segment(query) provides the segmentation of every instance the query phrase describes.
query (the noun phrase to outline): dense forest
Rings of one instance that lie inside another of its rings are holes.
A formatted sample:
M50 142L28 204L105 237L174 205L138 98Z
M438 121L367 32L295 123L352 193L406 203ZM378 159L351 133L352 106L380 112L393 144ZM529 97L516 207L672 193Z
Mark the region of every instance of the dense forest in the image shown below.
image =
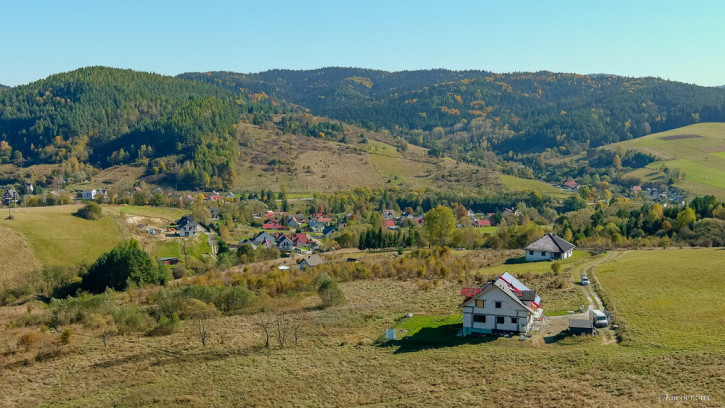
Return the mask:
M236 155L235 128L242 115L253 115L258 111L273 111L272 104L264 101L252 102L240 94L211 85L153 74L101 67L90 67L51 76L46 79L3 91L0 95L0 158L19 164L63 163L75 168L88 163L98 168L169 156L169 168L174 170L180 183L189 187L208 185L211 177L227 178L231 176Z
M5 85L0 84L0 91L7 89L11 88Z
M703 87L654 78L632 78L610 75L584 75L544 72L499 74L482 71L459 71L437 70L392 72L353 68L327 68L307 71L276 70L247 75L228 72L188 73L179 77L206 82L248 94L263 94L275 100L301 105L312 113L376 129L383 127L404 136L411 142L464 159L483 158L486 151L523 153L542 152L548 148L557 153L579 152L589 148L700 122L725 120L725 89Z

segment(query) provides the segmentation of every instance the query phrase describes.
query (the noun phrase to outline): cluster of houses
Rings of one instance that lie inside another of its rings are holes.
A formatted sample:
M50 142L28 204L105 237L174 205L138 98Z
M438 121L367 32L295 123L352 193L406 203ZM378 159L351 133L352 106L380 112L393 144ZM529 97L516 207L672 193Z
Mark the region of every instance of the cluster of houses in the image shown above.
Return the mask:
M249 245L255 250L260 246L267 248L276 248L282 252L291 252L295 251L305 253L318 248L321 242L304 233L290 233L286 234L282 232L271 233L263 230L252 238L243 240L238 243L239 246L245 245Z
M255 215L255 221L261 222L263 230L287 230L291 228L301 230L306 230L309 232L321 233L326 237L331 237L338 229L346 226L345 222L339 223L333 215L328 213L320 213L314 214L308 218L304 214L296 213L298 214L276 213L272 211L268 211L263 217L260 215Z
M463 313L463 325L458 335L465 336L480 334L505 333L526 333L531 329L535 322L541 320L543 311L541 307L542 299L535 292L507 272L479 287L462 287L460 294L464 299L461 305ZM569 258L573 254L574 245L554 234L549 233L533 242L525 248L527 261L557 260Z

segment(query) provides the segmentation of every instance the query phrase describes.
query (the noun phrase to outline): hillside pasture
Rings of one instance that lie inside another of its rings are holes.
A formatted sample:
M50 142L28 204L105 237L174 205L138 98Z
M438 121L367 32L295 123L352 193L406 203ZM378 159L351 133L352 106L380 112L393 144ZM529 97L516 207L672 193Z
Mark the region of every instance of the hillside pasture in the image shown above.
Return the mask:
M501 174L500 179L504 186L511 191L537 191L543 195L547 195L557 199L564 199L570 196L572 194L565 191L561 191L551 185L541 181L537 180L526 179L510 175Z
M35 255L33 250L23 236L16 231L8 227L0 227L0 258L0 288L5 283L13 281L16 277L40 268L42 265Z
M725 251L721 248L706 249L687 249L632 251L599 266L595 270L595 275L615 309L615 317L620 316L626 323L623 344L673 348L710 348L723 345L725 337L725 302L721 301L725 289L725 276L721 267L725 264Z
M74 265L85 262L90 263L96 260L101 254L110 250L123 239L119 227L111 216L107 216L99 220L91 221L72 215L81 207L76 205L40 207L13 210L14 220L0 219L0 227L10 228L23 235L35 255L42 264L51 265Z
M653 174L658 169L665 167L682 169L685 173L684 180L677 180L675 184L695 194L711 194L725 199L725 123L701 123L664 132L652 134L643 137L609 145L605 148L615 148L620 145L626 149L634 149L655 156L658 160L648 165L649 172L643 168L627 174L632 177L641 177L643 181L660 181L660 176Z

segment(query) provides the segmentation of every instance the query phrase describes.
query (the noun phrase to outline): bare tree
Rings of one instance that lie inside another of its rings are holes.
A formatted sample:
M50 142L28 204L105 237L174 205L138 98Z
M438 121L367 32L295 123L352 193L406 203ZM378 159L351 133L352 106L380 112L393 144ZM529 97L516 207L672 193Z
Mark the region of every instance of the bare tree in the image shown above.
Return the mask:
M258 314L258 323L262 331L265 338L265 347L269 347L270 335L271 317L266 311Z
M284 314L279 313L276 317L277 332L278 338L278 342L281 348L284 348L285 343L290 327L290 321L286 318Z
M186 306L186 310L185 314L191 318L193 322L203 346L204 348L209 335L209 319L218 316L220 313L212 303L207 304L196 299L192 299Z

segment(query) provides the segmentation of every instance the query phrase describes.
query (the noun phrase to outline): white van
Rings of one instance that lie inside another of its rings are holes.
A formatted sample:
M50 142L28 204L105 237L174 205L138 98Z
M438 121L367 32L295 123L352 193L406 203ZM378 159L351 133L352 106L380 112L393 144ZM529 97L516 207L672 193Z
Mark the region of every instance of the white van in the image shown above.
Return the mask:
M591 310L590 313L590 317L592 320L595 327L607 327L608 325L608 321L606 316L602 311L598 310Z

